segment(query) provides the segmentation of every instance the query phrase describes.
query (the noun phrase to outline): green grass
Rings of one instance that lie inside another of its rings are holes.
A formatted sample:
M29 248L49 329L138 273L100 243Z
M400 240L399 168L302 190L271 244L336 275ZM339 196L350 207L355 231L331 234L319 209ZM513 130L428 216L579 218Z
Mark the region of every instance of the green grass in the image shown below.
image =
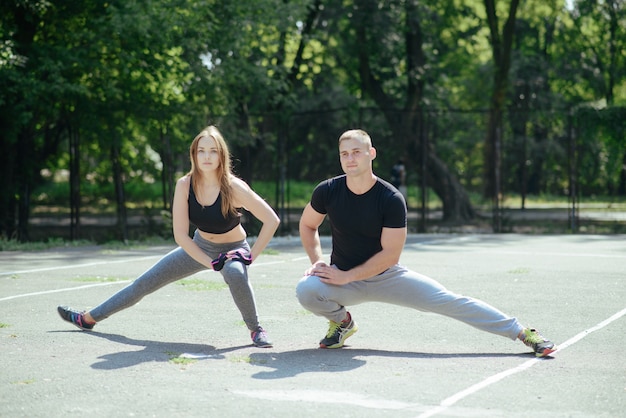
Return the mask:
M254 359L249 356L245 355L236 355L228 357L228 360L233 363L239 363L258 364L266 364L268 360L262 359Z
M69 186L67 182L48 182L37 189L33 195L33 204L32 211L33 215L64 215L69 214L69 206L66 199L69 194ZM154 213L162 209L162 203L161 186L159 182L148 184L138 179L133 179L126 184L127 208L131 211L140 211ZM101 185L85 184L82 189L83 199L82 214L102 214L115 215L115 206L114 193L111 185ZM285 202L289 208L303 208L309 200L312 192L318 182L308 182L293 180L288 180L285 186ZM254 181L249 185L272 206L277 206L277 183L273 181ZM555 204L568 201L568 197L564 195L528 195L525 202L531 206L536 205ZM581 201L587 203L601 203L626 205L626 197L619 197L594 195L581 197ZM421 191L415 183L408 186L408 199L410 208L421 206ZM504 206L513 208L521 206L521 197L517 194L504 192ZM489 205L490 201L483 198L480 193L473 192L468 190L471 202L476 206ZM427 200L429 207L439 207L441 202L432 189L428 189Z
M285 203L291 208L303 208L309 200L312 192L317 183L305 182L290 180L285 186ZM270 205L277 206L276 201L277 191L276 182L260 181L251 184L252 189L267 201Z
M76 248L99 245L95 242L90 240L65 240L61 238L50 238L44 241L20 242L14 239L7 239L0 236L0 251L40 251L58 248ZM126 242L118 241L108 241L100 245L104 251L112 251L136 249L144 249L152 246L175 245L175 242L171 239L155 236L149 236L142 240L130 240Z
M111 283L129 280L131 280L127 278L111 277L96 276L92 276L94 277L81 277L73 279L71 280L73 281L85 283Z
M186 358L184 357L180 357L181 354L168 351L168 352L165 353L167 354L169 358L169 362L174 364L181 365L187 365L192 364L197 362L197 359Z
M28 379L14 382L11 383L18 385L29 385L34 383L37 381L33 378Z
M530 273L530 269L528 268L521 267L519 268L518 268L511 270L508 271L509 274L526 274Z
M275 249L269 248L265 248L262 252L262 254L267 255L279 255L280 253L281 252Z
M46 250L51 248L66 247L80 247L94 244L93 242L86 240L67 241L60 238L50 238L46 241L28 242L20 242L16 240L0 237L0 251L35 251Z
M56 248L75 247L102 244L103 249L112 251L144 248L157 245L175 245L171 235L171 215L162 210L161 193L159 184L144 185L132 183L129 187L127 195L128 216L142 216L147 220L146 225L137 229L136 234L129 236L136 239L125 242L116 239L119 233L102 233L102 228L90 235L83 230L83 234L99 241L82 240L72 241L41 234L37 238L35 226L31 226L32 234L39 241L27 242L20 242L0 236L0 251L42 251ZM31 210L31 216L55 219L67 219L69 215L69 206L67 202L67 186L50 183L37 190ZM94 187L82 189L85 196L80 212L85 216L116 216L115 203L108 193L99 193ZM289 180L286 186L284 201L287 209L293 214L298 214L308 202L312 191L317 183ZM527 233L569 233L568 225L556 223L538 216L537 220L514 224L505 219L505 231L521 231ZM588 209L612 211L626 211L626 197L602 196L580 196L579 208L583 211ZM524 205L525 209L566 210L571 204L567 195L530 195L525 198ZM580 223L579 233L613 234L626 232L626 222L595 222L585 221ZM278 209L277 186L275 181L256 181L251 183L251 187L273 207ZM468 191L470 201L476 210L489 214L493 203L475 191ZM421 189L412 184L408 189L408 204L411 211L419 211L421 207ZM517 210L522 208L521 195L504 193L502 207L507 210ZM427 205L429 211L440 210L442 205L440 200L432 190L428 188ZM476 219L467 226L489 229L489 219ZM256 236L259 227L253 218L247 225L249 236ZM436 220L428 221L427 230L447 231ZM87 196L98 196L97 200L89 200ZM410 231L415 233L415 228L410 225ZM53 232L60 235L64 232Z
M225 283L201 279L184 279L177 282L177 285L184 287L186 290L195 291L219 291L227 289L229 287Z
M125 243L120 241L109 241L101 245L105 249L114 251L119 250L140 249L144 249L153 246L172 245L176 245L173 239L166 238L155 236L145 238L144 240L130 240Z

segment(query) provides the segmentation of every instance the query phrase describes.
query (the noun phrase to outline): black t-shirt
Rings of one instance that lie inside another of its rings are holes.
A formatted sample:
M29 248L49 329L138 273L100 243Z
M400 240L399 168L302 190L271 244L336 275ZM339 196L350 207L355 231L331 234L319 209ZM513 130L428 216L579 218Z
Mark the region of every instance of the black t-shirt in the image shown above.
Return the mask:
M346 176L342 175L319 183L313 192L311 200L311 207L320 214L326 214L330 222L332 237L332 244L331 263L336 265L340 270L348 270L363 263L382 250L381 241L382 228L404 228L407 224L407 214L405 200L401 193L389 183L379 178L372 188L362 195L355 194L348 189L346 182Z

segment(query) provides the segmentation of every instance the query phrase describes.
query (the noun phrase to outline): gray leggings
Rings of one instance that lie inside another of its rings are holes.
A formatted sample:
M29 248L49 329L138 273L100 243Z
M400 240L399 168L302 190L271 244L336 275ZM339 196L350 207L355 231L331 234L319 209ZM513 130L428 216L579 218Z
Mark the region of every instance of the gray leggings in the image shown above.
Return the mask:
M168 284L184 278L208 268L195 260L185 252L182 248L178 247L170 252L130 284L119 291L104 302L89 312L95 321L100 321L115 313L134 305L144 297ZM247 273L247 266L237 261L227 261L220 272L228 285L235 303L239 310L248 329L253 330L259 325L258 320L254 295ZM246 240L231 243L217 244L204 240L196 230L193 238L194 242L214 260L219 254L234 249L243 248L250 252L250 247Z
M419 274L399 265L395 265L384 272L369 279L354 282L341 286L325 284L316 276L306 276L301 279L296 288L296 294L302 306L317 315L338 323L346 317L346 306L369 302L383 302L447 316L456 319L479 329L515 340L524 327L515 318L510 317L482 301L453 293L436 281L424 275Z

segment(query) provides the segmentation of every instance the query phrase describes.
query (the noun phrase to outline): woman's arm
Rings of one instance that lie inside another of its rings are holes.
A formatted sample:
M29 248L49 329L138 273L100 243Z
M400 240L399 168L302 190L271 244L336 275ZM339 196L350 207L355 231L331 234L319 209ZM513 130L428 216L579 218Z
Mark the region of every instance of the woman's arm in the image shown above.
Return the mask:
M234 193L234 199L236 206L245 208L247 210L263 224L256 239L251 249L251 256L253 261L258 257L267 245L273 236L279 225L280 221L277 215L269 205L241 179L233 177L232 181L232 185Z
M177 181L175 189L172 212L173 220L173 234L176 243L182 248L194 259L209 268L212 268L211 259L205 252L201 250L189 235L189 228L190 226L188 200L191 177L187 176L183 176Z

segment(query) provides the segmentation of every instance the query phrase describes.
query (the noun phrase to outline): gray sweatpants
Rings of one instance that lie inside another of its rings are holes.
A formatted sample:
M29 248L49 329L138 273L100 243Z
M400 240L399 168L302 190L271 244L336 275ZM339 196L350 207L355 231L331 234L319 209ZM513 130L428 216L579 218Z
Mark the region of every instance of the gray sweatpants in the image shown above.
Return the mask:
M323 283L317 276L306 276L301 279L296 288L296 294L302 306L317 315L336 322L342 321L346 315L346 306L354 305L366 302L383 302L447 316L456 319L479 329L515 340L524 327L515 318L510 317L493 307L479 300L453 293L436 281L424 275L411 271L400 265L396 265L374 277L340 286Z
M182 248L178 247L167 254L154 265L135 280L112 296L107 300L90 311L94 320L100 321L115 313L134 305L144 297L168 284L184 278L208 268L195 260L185 252ZM259 325L254 295L247 273L247 266L237 261L227 261L220 272L228 285L232 296L236 305L239 310L248 329L253 330ZM196 230L193 238L194 242L213 259L222 253L241 247L250 252L250 247L246 240L231 243L215 244L202 238Z

